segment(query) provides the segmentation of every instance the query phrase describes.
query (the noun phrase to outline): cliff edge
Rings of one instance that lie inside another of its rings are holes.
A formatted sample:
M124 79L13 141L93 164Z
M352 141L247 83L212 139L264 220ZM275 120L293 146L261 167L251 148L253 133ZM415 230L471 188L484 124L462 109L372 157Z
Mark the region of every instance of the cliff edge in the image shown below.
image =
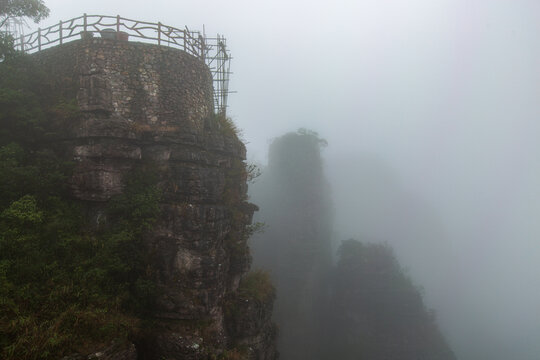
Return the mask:
M112 358L172 359L276 359L275 330L270 320L274 296L250 296L249 292L238 290L250 267L251 259L246 242L255 206L247 202L247 175L244 162L246 150L226 118L214 115L211 74L204 63L185 52L161 46L104 39L88 39L73 42L42 51L31 56L56 80L55 88L69 96L75 92L80 112L74 120L57 129L61 136L61 146L66 157L75 160L75 168L69 182L72 196L84 203L87 215L96 229L107 225L105 205L113 196L121 194L131 171L142 164L152 168L158 176L158 186L163 195L160 201L161 215L151 231L145 235L145 245L152 259L149 272L158 289L155 307L150 309L151 319L134 345L116 350L109 348L101 352ZM248 329L238 324L250 324Z

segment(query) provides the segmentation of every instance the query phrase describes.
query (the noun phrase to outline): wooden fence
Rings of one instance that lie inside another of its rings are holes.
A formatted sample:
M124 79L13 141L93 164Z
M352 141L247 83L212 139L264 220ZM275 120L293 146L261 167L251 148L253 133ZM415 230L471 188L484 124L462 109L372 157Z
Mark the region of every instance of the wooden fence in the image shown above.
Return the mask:
M219 35L215 37L207 37L199 31L192 31L187 28L181 29L166 25L123 18L119 16L91 15L84 14L80 16L51 26L20 37L15 42L16 49L24 52L31 53L87 36L93 36L100 35L104 37L111 33L115 37L127 36L138 41L176 48L184 51L200 59L206 63L212 74L214 86L214 103L216 113L225 113L227 108L228 86L230 71L230 63L231 57L226 45L226 39Z

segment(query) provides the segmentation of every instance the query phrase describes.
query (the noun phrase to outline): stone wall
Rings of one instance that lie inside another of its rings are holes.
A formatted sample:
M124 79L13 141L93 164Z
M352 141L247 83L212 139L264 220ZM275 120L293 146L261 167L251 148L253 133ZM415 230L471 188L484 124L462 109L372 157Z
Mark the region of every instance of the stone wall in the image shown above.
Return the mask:
M106 222L103 206L112 196L121 193L130 170L142 163L151 163L158 170L160 187L164 194L162 203L163 215L155 228L147 237L148 250L155 254L155 280L159 286L159 301L154 310L155 324L137 344L140 359L205 359L217 355L226 356L238 344L242 344L245 359L275 359L274 336L256 336L257 329L251 331L248 337L259 340L251 342L237 331L231 332L226 322L242 323L243 319L224 320L224 299L234 298L239 281L250 267L250 257L245 238L246 231L256 207L246 202L245 147L220 119L213 115L212 82L210 71L202 61L182 51L161 46L112 40L89 39L72 42L31 55L57 81L56 88L62 89L66 98L75 98L81 112L78 117L58 130L62 135L61 145L67 156L75 160L77 165L70 183L73 196L85 203L90 217L97 228ZM261 310L260 331L268 333L272 303L257 305Z

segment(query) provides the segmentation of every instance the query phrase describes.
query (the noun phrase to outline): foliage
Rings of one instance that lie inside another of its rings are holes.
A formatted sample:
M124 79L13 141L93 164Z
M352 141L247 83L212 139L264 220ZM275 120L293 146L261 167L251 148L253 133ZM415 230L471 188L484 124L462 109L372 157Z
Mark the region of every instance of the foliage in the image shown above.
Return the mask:
M156 186L158 179L156 174L157 170L149 164L131 173L126 182L125 188L122 194L112 199L109 205L109 212L114 229L121 229L130 227L133 232L140 233L150 228L154 223L156 219L156 215L159 211L159 200L161 196L161 192Z
M276 294L275 289L273 285L268 272L261 270L257 270L249 273L244 277L240 283L238 290L238 294L243 297L254 299L262 303L266 302L270 299L274 299Z
M36 23L49 15L49 9L47 8L42 0L0 0L0 29L4 27L12 18L27 18L31 19ZM14 40L11 34L0 30L0 61L15 56L16 52L14 50Z
M245 166L247 174L247 182L252 183L254 183L256 179L260 177L262 174L262 170L257 164L249 163L245 165Z
M3 27L8 20L15 17L26 17L31 19L36 23L49 15L49 9L47 8L42 0L0 0L0 27Z
M145 257L142 234L152 223L157 211L158 192L151 186L140 192L142 181L134 181L134 185L128 183L126 192L113 201L109 213L110 218L115 220L114 226L97 235L86 233L80 230L86 228L77 206L61 198L48 198L39 205L35 197L26 195L10 204L0 215L0 304L0 337L5 340L0 344L5 359L22 359L53 358L71 350L83 350L86 343L99 343L107 339L128 337L137 327L138 319L153 300L152 295L155 291L153 284L146 276L149 260Z
M267 225L263 222L256 222L246 227L246 234L247 238L248 238L256 234L260 234L264 233L264 232L267 227Z
M40 125L44 122L45 112L41 106L38 99L38 95L31 87L34 82L29 77L33 72L33 67L27 66L24 60L20 65L15 65L11 63L3 63L0 69L0 104L2 111L0 114L0 123L3 125L0 133L0 142L5 143L9 138L9 136L14 136L16 141L20 141L29 136L32 141L32 133L40 129ZM39 83L39 79L37 79L36 83Z
M7 62L0 64L0 214L0 359L56 359L76 351L84 352L111 339L125 339L138 330L140 321L153 298L155 290L151 280L151 262L144 247L143 233L152 226L158 214L160 193L150 167L143 166L134 170L122 194L112 199L105 211L109 225L96 232L85 221L82 205L68 197L66 179L70 176L72 164L63 160L55 148L46 124L68 119L78 113L72 101L56 97L51 93L42 95L44 78L31 68L24 56L19 63ZM32 69L30 75L21 69Z
M224 113L213 114L214 120L217 124L219 129L221 130L223 134L237 138L241 138L241 132L240 130L231 118L227 117Z
M14 39L12 35L7 33L3 32L0 31L0 62L4 61L4 60L13 56L17 53L16 52L14 48Z
M250 255L247 241L254 233L261 232L264 226L263 223L247 226L250 216L249 209L250 205L246 203L247 199L247 189L244 185L248 177L248 171L245 163L239 159L232 159L230 168L227 169L223 194L223 201L226 206L232 220L231 229L228 233L225 239L225 244L231 257L231 262L234 264L246 262Z
M322 138L320 138L318 133L312 130L304 128L301 128L297 130L297 135L309 138L312 142L316 144L320 147L326 147L328 144L326 140Z
M287 198L294 198L299 197L298 193L304 193L304 197L309 198L308 192L317 191L327 191L322 189L324 180L321 153L321 148L326 146L326 140L320 138L316 132L304 129L300 129L296 132L288 133L274 140L270 146L269 151L269 156L268 171L276 180L284 185L283 191L290 192L284 196ZM314 189L314 187L320 187L321 189Z
M48 125L62 118L56 109L60 106L67 107L66 103L72 104L74 100L67 100L56 97L50 87L46 85L48 81L45 73L38 68L25 56L21 56L17 62L10 61L0 64L0 138L0 208L2 209L12 202L28 194L34 195L38 201L45 201L49 196L61 197L66 195L66 178L72 163L63 160L58 157L51 146L43 146L44 143L54 139L49 139ZM69 117L76 113L76 108L71 104L69 110L64 110L63 117Z
M233 349L227 350L222 353L218 358L220 360L246 360L249 358L246 349L239 349L235 348Z

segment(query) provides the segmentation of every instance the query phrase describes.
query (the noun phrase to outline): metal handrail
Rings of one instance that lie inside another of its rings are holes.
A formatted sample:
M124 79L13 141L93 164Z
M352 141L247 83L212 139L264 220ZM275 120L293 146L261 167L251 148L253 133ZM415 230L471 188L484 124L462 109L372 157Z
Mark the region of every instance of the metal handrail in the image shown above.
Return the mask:
M231 57L226 45L226 39L218 34L216 38L207 38L205 34L198 31L192 31L187 28L181 29L160 23L154 23L124 18L120 16L94 15L84 15L67 20L43 29L39 28L35 32L15 38L15 48L26 53L34 53L72 40L85 34L92 36L96 34L103 34L104 30L113 30L117 33L127 33L131 39L135 37L138 41L176 48L184 51L204 61L211 71L214 85L214 105L216 113L226 113L230 62Z

